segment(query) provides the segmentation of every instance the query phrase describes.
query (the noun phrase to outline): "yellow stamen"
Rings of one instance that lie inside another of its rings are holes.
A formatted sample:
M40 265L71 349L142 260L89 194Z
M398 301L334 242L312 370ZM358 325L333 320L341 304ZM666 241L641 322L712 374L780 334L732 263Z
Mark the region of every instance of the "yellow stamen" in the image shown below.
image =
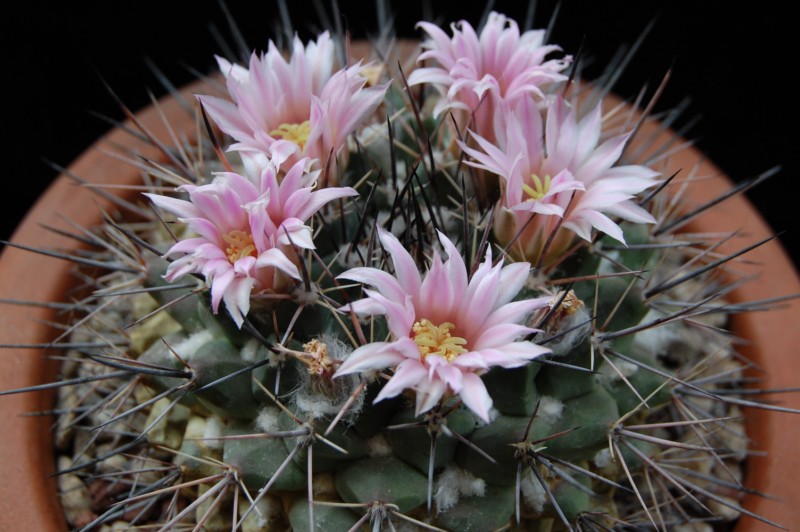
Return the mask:
M523 190L529 197L527 201L533 201L535 200L540 201L549 191L551 184L551 177L547 174L542 182L538 175L532 173L531 177L533 184L533 188L524 182L522 185Z
M222 236L223 240L229 244L225 252L230 263L233 264L238 260L248 256L257 256L257 250L252 235L244 231L238 230L233 230Z
M360 69L359 74L364 77L367 81L367 86L372 87L376 86L379 84L383 69L383 66L376 63L377 64L365 66Z
M310 122L311 121L307 120L298 124L292 124L286 123L282 124L276 129L270 132L270 136L283 139L295 143L300 147L301 151L305 151L306 144L311 131Z
M431 354L441 356L449 362L451 362L461 354L466 353L468 350L463 347L467 342L464 338L450 335L450 331L456 326L449 322L445 322L438 326L426 319L423 319L414 323L412 330L414 335L413 339L417 345L422 359Z

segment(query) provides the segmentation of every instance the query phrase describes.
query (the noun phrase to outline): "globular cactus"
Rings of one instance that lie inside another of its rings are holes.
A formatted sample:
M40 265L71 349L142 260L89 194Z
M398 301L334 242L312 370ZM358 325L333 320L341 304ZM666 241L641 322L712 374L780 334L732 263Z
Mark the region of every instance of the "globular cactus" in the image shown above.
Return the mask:
M72 351L62 383L82 385L78 400L69 400L57 432L60 449L72 457L61 473L72 487L77 473L95 495L92 506L71 513L72 525L88 530L101 524L255 530L445 529L462 531L596 529L630 526L669 528L747 513L735 499L745 446L738 407L760 405L737 396L742 365L736 362L724 326L726 280L720 276L715 245L668 229L678 214L664 192L668 179L659 148L646 160L627 160L634 136L636 115L604 115L591 86L571 84L572 57L543 42L544 31L520 32L515 22L493 12L478 34L466 21L453 26L452 35L427 22L420 68L381 49L385 61L354 62L338 71L334 63L336 44L326 32L305 46L296 40L287 60L275 47L244 66L218 60L230 94L197 97L210 122L207 138L179 148L192 164L151 167L148 198L157 213L149 221L110 222L103 228L111 245L92 253L91 267L104 266L112 273L92 278L94 293L74 308L91 309L69 327ZM183 184L172 194L161 191L177 179Z

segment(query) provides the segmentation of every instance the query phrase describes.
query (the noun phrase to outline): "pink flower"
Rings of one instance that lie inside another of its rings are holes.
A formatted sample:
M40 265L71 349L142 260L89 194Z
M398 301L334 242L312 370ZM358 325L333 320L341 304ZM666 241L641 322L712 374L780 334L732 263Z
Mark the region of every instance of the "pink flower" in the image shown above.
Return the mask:
M515 107L505 106L500 115L495 132L496 144L476 134L471 133L481 150L473 149L461 143L461 147L476 161L467 163L496 174L502 178L503 193L495 220L495 235L504 245L517 238L510 251L517 257L535 263L540 256L547 240L563 218L562 226L586 240L591 240L592 227L623 243L624 237L621 228L607 216L616 216L637 223L655 223L653 216L634 202L633 197L656 183L657 172L640 165L615 166L630 134L613 137L601 142L601 110L599 105L580 120L564 100L559 98L549 107L545 127L536 105L530 102L519 102ZM547 251L549 255L562 250L573 239L560 232L558 242Z
M494 110L500 102L515 103L523 99L544 99L543 87L567 79L560 73L568 65L570 58L547 60L549 54L561 48L554 45L544 45L545 30L530 30L521 35L517 23L501 14L492 11L479 37L468 22L464 21L451 25L453 38L433 24L424 21L417 24L432 38L424 45L427 49L417 60L435 59L439 66L416 69L409 77L409 84L432 83L439 89L443 96L434 109L435 116L447 109L460 109L474 114L473 129L485 136L491 136Z
M221 71L226 77L228 91L233 101L203 95L197 96L210 116L222 130L238 141L230 149L265 153L280 167L285 160L293 163L303 157L318 159L322 168L327 166L329 156L338 157L348 138L375 110L382 100L388 85L365 88L367 80L358 73L362 67L360 63L334 73L334 44L325 31L316 42L310 42L305 48L297 37L294 41L291 59L287 62L274 44L270 41L268 52L259 57L255 52L251 57L248 69L217 57Z
M268 163L256 181L235 173L219 173L209 185L184 185L178 189L189 193L189 201L155 194L146 194L157 206L177 216L195 236L179 241L168 250L165 257L180 253L184 255L170 263L164 277L170 282L189 274L201 274L210 288L212 308L216 314L221 300L239 328L250 310L250 294L285 291L300 274L291 257L296 257L291 245L313 249L309 228L304 222L331 199L357 194L352 188L333 188L312 192L316 174L306 174L303 169L308 160L301 160L288 171L282 182L278 185L275 167Z
M333 200L345 197L358 196L358 192L349 187L335 187L317 188L320 170L306 171L310 160L304 158L297 162L283 175L279 176L276 165L261 154L245 157L248 175L261 194L266 194L269 199L265 206L271 226L267 230L273 233L286 232L293 244L308 249L314 248L309 227L304 224L323 207ZM282 243L289 244L288 239L283 235Z
M492 266L490 250L471 279L457 249L444 234L439 233L439 240L449 258L443 262L435 250L428 273L422 279L413 259L396 238L382 229L378 235L394 264L395 276L375 268L353 268L339 277L371 285L375 289L365 289L367 297L342 308L362 316L385 315L392 338L392 342L375 342L359 347L343 362L334 377L392 366L394 373L376 398L376 402L399 394L407 388L416 391L416 415L432 409L446 393L458 394L466 406L487 422L492 401L480 377L492 366L508 368L523 366L533 359L551 351L532 342L517 340L535 329L520 324L532 311L547 305L548 297L511 302L527 280L529 263Z

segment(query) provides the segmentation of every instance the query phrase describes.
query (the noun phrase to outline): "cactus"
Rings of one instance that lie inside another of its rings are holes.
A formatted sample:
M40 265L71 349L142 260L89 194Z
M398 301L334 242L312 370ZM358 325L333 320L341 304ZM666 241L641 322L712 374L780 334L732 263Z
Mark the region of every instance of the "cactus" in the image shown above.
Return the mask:
M520 35L515 22L492 12L477 41L468 22L453 27L453 36L425 22L427 69L398 63L387 48L378 59L335 70L333 57L347 47L324 33L305 47L297 40L288 61L275 49L253 57L248 69L219 60L231 94L197 98L210 121L206 138L168 150L172 166L152 163L147 178L154 215L138 221L107 221L99 248L74 260L109 273L90 277L93 293L72 308L82 312L53 346L67 350L60 395L75 384L82 390L60 419L57 436L62 453L72 455L61 475L79 472L90 487L106 490L108 501L72 524L87 530L110 523L228 529L377 529L492 530L506 527L563 530L635 526L665 528L748 511L731 497L745 452L739 406L774 408L737 396L742 368L724 331L725 293L732 283L721 276L716 244L670 230L679 216L663 190L669 178L658 164L667 146L651 151L647 160L629 160L627 146L652 139L633 137L631 115L604 117L589 88L570 83L571 58L536 31ZM485 57L467 66L454 60L466 44ZM497 79L506 60L514 65L515 83ZM162 192L177 177L185 184L169 195ZM504 51L490 59L489 45Z

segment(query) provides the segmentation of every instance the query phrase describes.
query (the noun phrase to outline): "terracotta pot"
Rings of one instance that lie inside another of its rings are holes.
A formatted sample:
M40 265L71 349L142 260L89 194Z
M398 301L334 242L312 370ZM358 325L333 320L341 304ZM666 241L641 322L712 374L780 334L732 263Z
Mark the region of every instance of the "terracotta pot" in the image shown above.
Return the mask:
M20 417L27 412L51 409L53 394L25 394L1 398L0 424L6 436L0 445L0 530L58 531L66 529L52 478L47 478L54 470L50 427L52 419L41 417ZM795 477L800 471L800 456L795 447L800 438L798 418L789 415L750 410L747 425L753 449L767 451L769 455L752 457L747 464L747 486L781 498L784 503L748 496L744 502L749 509L789 527L800 527L800 484ZM800 304L793 302L786 309L735 316L733 326L737 334L751 342L744 352L764 369L759 387L778 388L797 386L797 361L794 356L798 340L797 325L800 321ZM43 229L38 223L59 223L56 212L86 227L100 222L99 208L110 206L62 175L41 197L14 234L13 241L39 247L68 249L76 244ZM70 282L70 263L7 247L0 258L0 297L43 302L61 300ZM747 255L759 266L740 265L736 267L760 276L737 290L731 297L736 303L800 292L800 281L790 261L776 240ZM116 144L131 145L132 137L117 129L99 141L70 166L69 172L92 182L137 183L139 171L100 152ZM714 208L691 226L694 231L726 231L744 227L751 242L773 233L755 210L743 197L735 197ZM51 381L56 369L43 357L44 350L10 349L0 353L0 390ZM56 317L52 309L3 305L4 316L0 322L0 336L3 342L30 343L48 342L53 330L37 321ZM698 204L731 187L730 181L695 149L687 148L669 159L669 167L689 169L699 164L698 175L714 177L693 184L690 202ZM162 100L161 109L174 129L192 136L198 130L195 122L174 99ZM155 137L169 142L168 134L157 111L152 106L137 115ZM749 518L742 518L736 530L766 530L771 528ZM800 408L800 395L787 394L773 398L785 406ZM135 141L133 148L150 157L157 155L153 147ZM657 125L647 123L642 133L656 132ZM187 97L198 85L183 90ZM741 240L733 245L743 247Z
M25 413L52 409L53 393L31 393L2 397L0 407L0 426L6 436L0 444L0 530L58 531L67 529L56 493L56 482L48 476L55 472L52 446L51 417L21 417ZM62 174L44 193L29 212L13 235L12 241L44 248L67 250L79 248L77 241L58 236L38 225L43 223L63 227L60 215L87 228L101 223L100 209L113 209L112 203L78 186L68 177ZM6 246L0 257L0 298L42 302L61 301L72 282L70 278L71 263ZM157 159L160 152L117 128L92 146L69 167L69 173L92 183L129 184L140 182L139 170L102 152L120 152L119 145ZM4 349L0 355L0 389L5 390L53 381L58 367L44 357L46 351L39 349ZM3 305L0 333L3 343L47 343L53 336L53 330L38 320L58 320L54 309ZM160 104L160 110L176 133L196 137L198 127L194 117L187 113L174 98L164 98ZM151 106L136 115L154 137L170 145L169 133L158 110ZM188 102L193 100L192 94L199 91L200 82L180 91Z
M800 529L800 452L796 449L800 438L800 416L752 408L745 409L746 429L752 451L765 451L767 455L756 455L748 458L744 485L779 499L773 500L748 494L743 503L750 511L774 521L792 530ZM754 387L766 389L797 388L800 384L800 360L797 355L800 342L800 300L786 302L784 308L761 312L753 312L734 315L729 327L748 344L737 349L761 369L750 371L747 376L761 379ZM776 238L744 255L745 262L735 263L736 277L754 277L728 296L732 303L754 301L800 293L800 278L790 258ZM687 231L701 233L728 233L742 229L743 238L735 238L719 248L720 252L731 253L775 234L752 204L741 193L711 208L686 227ZM681 176L692 170L699 179L693 181L684 200L686 209L704 204L731 189L733 185L720 169L693 147L687 147L669 158L664 171L665 177L681 169ZM771 401L782 406L800 410L800 392L757 396L758 400ZM743 515L736 527L738 532L776 530L771 526ZM674 135L671 131L659 132L659 124L653 121L643 124L640 138L655 135L666 142Z

